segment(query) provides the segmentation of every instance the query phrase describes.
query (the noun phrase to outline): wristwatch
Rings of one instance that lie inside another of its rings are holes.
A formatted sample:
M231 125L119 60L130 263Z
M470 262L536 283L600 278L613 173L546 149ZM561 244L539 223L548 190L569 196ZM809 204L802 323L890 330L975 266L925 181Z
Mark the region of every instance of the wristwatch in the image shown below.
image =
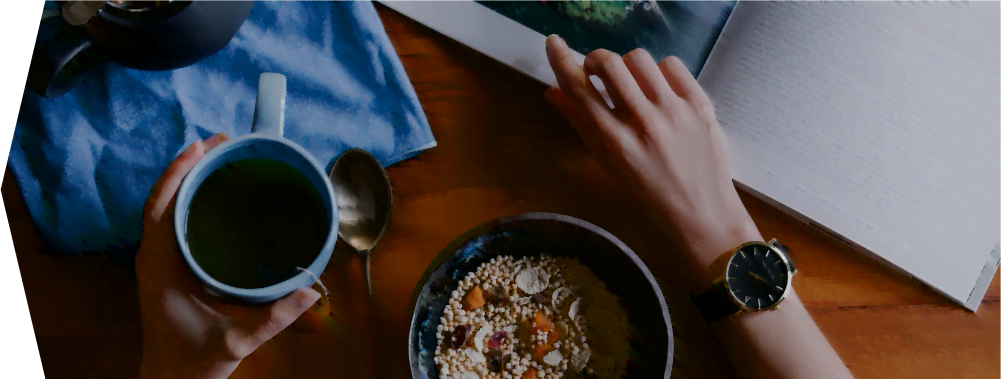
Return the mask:
M744 243L729 253L720 256L709 268L710 273L724 272L721 276L714 280L712 286L701 294L690 294L689 298L699 311L703 319L708 322L716 321L732 315L748 312L757 312L776 308L785 298L790 291L792 277L796 272L796 268L787 255L787 250L775 238L766 243L755 241Z

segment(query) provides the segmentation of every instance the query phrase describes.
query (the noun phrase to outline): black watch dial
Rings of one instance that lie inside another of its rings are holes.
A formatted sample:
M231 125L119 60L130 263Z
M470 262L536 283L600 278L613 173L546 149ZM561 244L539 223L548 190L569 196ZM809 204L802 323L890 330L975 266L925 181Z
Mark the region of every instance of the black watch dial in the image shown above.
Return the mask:
M762 244L749 244L742 247L731 257L726 270L726 281L730 292L738 302L748 309L766 309L778 303L782 298L790 284L790 270L786 261L770 246Z

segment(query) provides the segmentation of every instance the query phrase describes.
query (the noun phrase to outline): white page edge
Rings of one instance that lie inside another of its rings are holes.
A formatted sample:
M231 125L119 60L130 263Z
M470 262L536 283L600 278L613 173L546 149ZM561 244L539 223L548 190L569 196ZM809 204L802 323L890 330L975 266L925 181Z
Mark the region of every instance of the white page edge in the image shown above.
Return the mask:
M1001 244L995 244L994 248L978 279L970 295L965 302L964 306L971 311L976 312L983 299L990 284L993 279L996 272L1001 261Z

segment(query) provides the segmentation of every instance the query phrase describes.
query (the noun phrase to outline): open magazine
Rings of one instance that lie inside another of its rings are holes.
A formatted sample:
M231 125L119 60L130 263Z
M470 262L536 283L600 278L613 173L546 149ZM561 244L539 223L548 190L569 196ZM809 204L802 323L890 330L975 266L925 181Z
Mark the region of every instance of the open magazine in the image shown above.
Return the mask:
M1001 31L998 2L933 3L725 2L578 1L488 2L385 2L390 8L547 84L556 83L544 51L546 35L558 33L577 54L578 63L592 49L603 48L622 54L641 46L658 59L675 54L688 66L713 101L726 138L732 174L737 186L883 263L918 280L968 309L976 310L998 267L1001 199Z
M736 2L612 1L480 1L478 3L543 35L557 34L561 36L573 50L586 53L601 47L622 55L636 48L644 48L658 61L670 55L678 56L697 78Z
M622 54L636 48L644 48L657 59L672 55L679 56L696 77L706 61L736 2L572 1L478 1L410 2L384 1L385 5L437 31L547 84L554 83L555 79L545 56L545 38L550 34L559 34L577 54L578 61L583 62L583 54L599 47ZM604 94L600 81L594 85Z

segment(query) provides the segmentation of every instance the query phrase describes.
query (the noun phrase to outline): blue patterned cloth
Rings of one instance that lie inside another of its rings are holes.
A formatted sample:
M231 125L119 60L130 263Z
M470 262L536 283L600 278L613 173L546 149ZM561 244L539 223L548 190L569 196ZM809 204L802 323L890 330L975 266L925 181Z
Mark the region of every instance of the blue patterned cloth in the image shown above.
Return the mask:
M436 145L420 104L371 2L258 2L243 27L222 51L191 66L171 71L147 72L109 63L94 70L83 83L60 97L49 100L25 89L8 162L16 178L34 222L50 250L68 254L103 251L128 262L141 236L141 213L152 184L170 162L188 144L224 131L234 137L250 133L259 75L264 72L280 72L288 78L284 136L305 148L329 171L335 158L344 150L355 147L366 149L387 166Z

